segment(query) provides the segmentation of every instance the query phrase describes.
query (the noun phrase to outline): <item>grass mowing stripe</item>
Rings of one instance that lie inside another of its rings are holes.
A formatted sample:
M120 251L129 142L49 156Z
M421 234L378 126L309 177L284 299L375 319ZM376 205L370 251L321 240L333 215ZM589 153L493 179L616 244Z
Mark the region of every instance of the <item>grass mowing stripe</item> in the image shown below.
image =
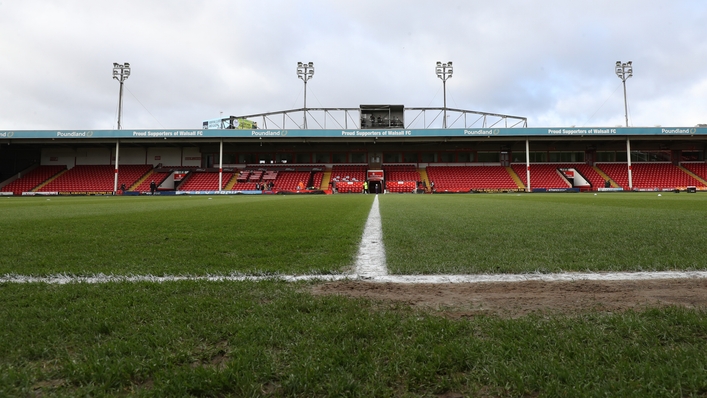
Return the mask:
M50 285L34 284L0 284L0 358L0 396L48 395L65 396L94 395L178 396L194 395L273 396L430 396L450 393L496 396L657 396L700 395L707 392L707 379L703 378L707 363L707 316L700 310L669 308L614 314L585 313L572 316L529 316L514 320L485 315L470 319L452 320L398 304L330 296L312 296L306 292L308 284L233 282L213 283L185 281L166 284L138 283Z
M28 198L0 201L0 229L5 231L0 259L0 274L18 274L41 275L67 273L83 275L103 274L187 274L194 275L242 273L337 273L349 269L352 265L372 198L356 195L326 196L322 195L262 196L256 198L244 196L67 198Z
M384 195L380 204L389 273L398 274L459 274L588 271L603 272L631 271L698 270L706 268L707 248L700 232L707 217L707 195L656 196L652 193L625 193L621 194L493 194L471 195Z

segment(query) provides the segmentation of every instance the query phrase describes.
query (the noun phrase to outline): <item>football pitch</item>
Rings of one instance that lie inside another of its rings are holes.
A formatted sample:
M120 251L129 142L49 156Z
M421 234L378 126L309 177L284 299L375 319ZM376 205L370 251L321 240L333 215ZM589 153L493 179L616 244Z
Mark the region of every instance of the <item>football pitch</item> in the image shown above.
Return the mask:
M373 195L300 195L254 196L237 196L0 198L0 227L3 231L3 254L0 260L0 275L103 274L199 275L328 274L350 273L373 200ZM704 269L707 250L702 231L707 220L707 196L700 194L603 194L379 195L387 272L400 275L557 272L574 271L655 271Z
M268 279L257 281L221 281L127 282L96 284L0 283L0 395L272 396L699 396L707 394L707 319L703 306L649 306L617 312L593 308L567 313L544 312L514 316L492 313L460 318L450 317L447 308L419 308L403 302L311 293L323 281L286 282ZM0 198L0 228L3 232L0 276L107 275L203 276L210 275L351 275L374 195L316 195L240 196ZM707 267L704 227L707 217L707 196L700 194L645 193L599 194L378 195L387 273L397 275L437 275L639 271L704 271Z

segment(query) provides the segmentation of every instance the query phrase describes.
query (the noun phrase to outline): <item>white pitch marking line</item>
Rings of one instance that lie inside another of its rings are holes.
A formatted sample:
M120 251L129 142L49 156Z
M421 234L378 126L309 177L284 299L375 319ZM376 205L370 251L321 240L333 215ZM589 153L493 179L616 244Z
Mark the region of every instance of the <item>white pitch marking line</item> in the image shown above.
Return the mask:
M379 208L378 194L376 195L373 202L367 221L365 225L359 249L355 266L355 274L360 277L365 278L373 278L387 275L386 258L385 251L383 243L381 218Z
M518 282L534 281L551 282L596 281L631 281L677 279L707 279L707 271L666 271L664 272L631 272L597 273L515 274L446 275L386 275L370 276L365 280L378 283L425 284L478 283ZM146 282L163 283L177 281L206 281L211 282L236 281L253 281L280 280L289 282L306 281L326 281L355 280L359 279L359 275L283 275L261 276L236 275L176 276L131 275L127 276L98 274L91 276L52 275L42 277L6 274L0 277L0 283L35 283L58 284L86 283L91 284L129 282Z

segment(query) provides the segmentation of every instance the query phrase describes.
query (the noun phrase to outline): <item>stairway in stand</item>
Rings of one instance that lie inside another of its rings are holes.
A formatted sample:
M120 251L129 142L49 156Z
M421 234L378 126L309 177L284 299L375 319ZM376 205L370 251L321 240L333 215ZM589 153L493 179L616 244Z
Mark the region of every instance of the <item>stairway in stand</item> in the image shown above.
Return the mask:
M678 168L682 170L684 172L689 175L703 184L707 186L707 180L704 179L699 176L681 165L678 165Z
M609 180L612 188L617 188L620 186L614 181L605 173L598 167L595 165L596 166L592 166L595 171L606 181L607 180Z
M520 190L521 189L525 189L526 187L523 183L521 179L513 169L512 167L508 166L505 167L511 177L514 181Z
M37 192L43 187L59 177L68 171L68 169L67 169L60 172L54 176L36 187L31 190L31 192Z
M233 186L236 184L238 176L238 174L233 174L233 175L230 180L230 181L227 182L222 190L229 191L233 190Z
M141 178L134 184L132 186L128 187L128 191L131 191L138 187L147 179L154 173L154 169L152 169Z
M331 170L326 170L324 172L320 188L321 190L325 190L329 189L329 184L331 177Z
M431 192L430 182L425 168L418 168L418 172L422 181L424 182L425 187L427 187L426 192Z

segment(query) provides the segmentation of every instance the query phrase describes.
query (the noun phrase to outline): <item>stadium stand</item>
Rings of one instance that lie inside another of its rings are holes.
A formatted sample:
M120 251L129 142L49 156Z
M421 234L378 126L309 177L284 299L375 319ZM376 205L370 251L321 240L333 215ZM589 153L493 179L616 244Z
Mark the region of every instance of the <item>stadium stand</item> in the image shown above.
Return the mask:
M316 188L317 189L323 188L322 185L323 180L324 176L324 172L322 171L314 171L312 177L312 187Z
M683 189L688 186L694 186L703 187L703 184L676 166L670 163L639 163L632 165L633 177L633 187L641 189L649 189L653 188L664 189L672 189L679 188Z
M237 177L237 182L242 183L247 182L249 178L251 171L249 170L243 170L241 171L240 171Z
M340 193L362 193L363 189L363 181L344 181L336 183L337 191Z
M703 162L697 163L682 163L681 166L693 173L704 180L707 180L707 163Z
M631 168L632 172L632 181L634 189L659 189L657 190L683 188L689 186L704 187L705 185L680 169L680 168L670 163L633 163ZM621 186L625 190L629 190L628 175L628 168L626 164L620 163L604 163L596 165Z
M559 169L574 169L591 184L591 189L595 190L604 186L605 180L593 167L584 163L534 163L530 165L531 175L531 189L536 188L543 188L547 189L554 188L565 188L569 186L568 181L560 175ZM521 180L523 184L527 187L527 182L526 163L520 164L512 164L512 168Z
M596 166L606 174L622 188L626 190L630 189L629 188L627 166L625 163L597 163Z
M261 170L252 170L249 175L248 180L250 182L260 182L265 171Z
M149 176L144 180L136 187L129 190L139 192L150 192L150 185L153 180L156 184L158 186L168 178L172 173L170 170L165 172L155 172Z
M416 182L422 180L416 166L411 164L407 165L383 165L383 169L385 173L385 179L388 181L412 181Z
M190 173L188 177L179 185L178 190L181 191L214 191L219 190L219 172L197 172L195 171ZM222 175L222 182L221 189L226 186L231 178L233 177L234 173L223 172Z
M307 171L282 171L277 174L277 178L275 181L275 189L283 191L296 191L297 187L300 182L306 187L310 187L311 172Z
M262 180L266 182L268 181L272 181L276 180L278 175L278 171L276 170L266 170L262 178Z
M24 192L28 192L62 171L66 170L66 166L39 166L0 189L1 192L13 192L14 195L20 195Z
M231 189L233 191L246 191L255 190L256 188L256 183L254 182L236 182Z
M544 188L548 189L557 188L567 188L571 187L568 181L562 176L558 170L561 166L557 164L540 164L536 163L530 165L531 181L531 188ZM526 164L512 164L512 168L527 188L528 183L527 181Z
M417 182L421 181L421 178L416 166L412 164L405 164L403 165L383 165L384 174L386 182L386 188L389 192L400 193L408 193L413 191L417 186Z
M592 190L596 190L600 188L604 187L606 181L595 169L594 167L584 163L573 163L567 164L562 167L575 168L591 185Z
M525 163L514 163L509 167L494 165L464 166L428 165L426 169L418 169L416 164L383 164L385 187L388 192L413 192L424 178L435 183L435 192L462 192L492 190L516 190L523 184L527 186ZM264 165L252 164L235 173L223 172L222 188L237 191L256 189L256 184L274 183L274 191L296 191L300 181L308 188L321 189L325 174L329 175L329 181L335 182L339 193L362 193L368 164L334 164L329 173L324 165ZM0 188L1 192L12 192L16 195L35 190L42 192L112 192L114 182L114 165L79 165L67 170L64 166L39 166L17 179ZM707 188L707 162L686 162L678 166L668 162L634 162L632 166L633 190L661 190L684 189L690 185L700 189ZM530 168L532 188L569 188L572 181L561 174L560 169L573 169L584 177L591 185L592 191L605 186L603 173L625 190L629 190L627 164L618 162L603 162L592 166L585 163L532 163ZM120 167L118 186L124 185L132 191L148 193L150 182L154 180L159 185L165 181L174 170L192 170L177 188L181 191L201 191L218 190L218 173L213 171L195 171L196 167L164 166L153 169L151 165L125 165Z
M332 168L330 181L335 182L337 191L340 193L361 193L363 190L363 182L366 178L366 172L369 166L358 164L356 165L334 165Z
M296 191L299 183L302 182L306 188L314 187L318 189L322 182L325 165L301 165L279 164L248 164L243 170L239 171L236 177L236 182L231 189L235 191L242 190L255 190L257 182L265 184L272 183L274 191Z
M430 181L435 183L435 192L467 192L473 190L491 190L518 189L517 185L504 166L428 166L426 170Z
M109 192L113 191L114 185L114 166L110 165L79 165L70 169L39 189L40 192ZM152 169L152 165L125 165L119 167L118 187L124 184L128 187L131 186L138 180Z
M409 193L414 191L417 187L417 181L387 181L385 186L388 192L395 193Z
M331 173L331 181L344 182L363 182L366 178L366 172L369 166L365 165L333 165Z

